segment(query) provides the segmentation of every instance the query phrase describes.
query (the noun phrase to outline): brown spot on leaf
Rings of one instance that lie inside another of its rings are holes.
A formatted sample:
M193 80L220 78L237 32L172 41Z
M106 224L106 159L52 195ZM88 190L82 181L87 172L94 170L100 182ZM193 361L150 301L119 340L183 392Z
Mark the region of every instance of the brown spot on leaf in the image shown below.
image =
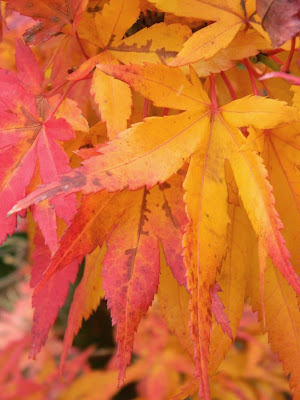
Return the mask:
M159 189L162 190L168 189L172 186L167 182L165 182L159 185Z
M100 11L101 9L101 7L97 6L93 7L88 7L87 10L88 13L95 13Z
M128 267L127 275L127 279L130 280L132 275L132 271L135 258L137 250L137 248L130 248L132 249L127 249L124 254L129 256L126 262L126 266Z
M141 234L139 235L144 235L149 236L149 232L143 229L144 225L148 220L146 213L150 213L152 211L147 208L147 203L146 198L149 193L150 193L146 188L144 191L143 202L142 200L141 214L140 223L138 231Z
M68 186L66 189L66 193L67 192L71 191L68 189L73 188L79 188L85 185L86 183L86 178L82 173L78 171L74 171L74 175L76 176L62 176L60 180L61 185Z
M177 174L182 176L186 176L186 171L182 169L179 169L177 173Z
M35 25L31 28L26 31L23 36L26 43L32 43L35 39L35 35L39 32L44 29L44 24L41 22Z
M96 186L101 186L101 181L100 183L99 177L98 179L97 177L93 179L92 183Z
M165 213L167 218L170 218L172 222L175 227L175 228L179 228L180 226L176 218L172 213L171 209L167 200L164 195L164 204L162 205L162 209L163 209Z

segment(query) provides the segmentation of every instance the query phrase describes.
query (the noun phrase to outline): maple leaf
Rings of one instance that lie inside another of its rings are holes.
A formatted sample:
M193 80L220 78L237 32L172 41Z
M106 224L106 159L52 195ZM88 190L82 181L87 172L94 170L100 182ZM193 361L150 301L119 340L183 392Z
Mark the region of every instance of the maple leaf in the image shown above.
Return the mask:
M255 236L253 232L250 228L250 223L240 201L238 194L238 189L231 170L228 165L225 165L226 178L228 190L228 213L231 223L229 228L227 244L227 253L222 265L221 271L217 277L217 282L221 289L219 296L225 308L226 315L228 316L233 336L234 339L237 333L241 317L243 312L246 293L246 288L249 274L251 274L252 258L252 251L255 246ZM231 344L231 340L229 336L225 334L220 326L215 324L212 328L211 339L211 347L209 357L209 373L212 377L229 350Z
M191 358L193 358L193 346L188 328L189 318L188 306L190 299L189 294L185 287L180 287L169 269L163 256L161 254L161 273L158 291L158 302L161 313L168 326L169 330L176 335L182 347L187 351Z
M75 261L69 263L67 267L51 278L39 293L33 295L32 304L35 310L34 311L31 344L29 356L34 359L40 351L42 347L46 342L49 330L54 323L57 317L59 309L64 305L69 289L69 283L74 283L78 272L78 263ZM47 245L45 245L44 240L39 230L37 230L34 241L35 245L35 248L33 256L33 266L30 285L33 287L39 282L51 258L51 253Z
M57 93L60 88L64 88L71 71L73 71L76 66L84 62L86 58L82 51L80 42L72 35L58 35L49 42L46 55L45 53L47 61L49 58L49 63L44 66L45 70L45 77L43 85L45 89L47 97L51 96L52 93ZM85 87L91 84L87 79L77 83L76 90L71 90L72 99L76 101L78 105L81 109L83 114L87 115L86 112L87 106L86 108L87 99L81 95L86 93Z
M97 63L117 64L132 61L137 63L145 61L165 63L176 55L182 47L184 42L191 34L190 28L179 24L167 25L163 23L156 24L149 28L145 28L133 35L123 39L125 33L137 19L140 11L138 0L127 2L123 0L113 0L109 4L105 4L101 12L93 13L85 12L78 29L79 37L96 44L101 48L101 52L83 63L68 79L74 80L81 79L91 72ZM127 128L127 122L130 117L132 106L131 91L126 83L116 80L100 71L95 70L91 86L91 93L99 109L102 121L107 123L108 134L109 138L113 138L120 132Z
M129 364L133 342L133 337L142 315L144 315L151 304L158 284L158 275L160 270L158 240L161 241L165 254L174 276L181 285L186 285L185 270L182 256L181 245L183 233L183 228L187 222L180 190L184 174L183 170L183 175L178 174L161 186L152 188L149 193L143 190L136 192L107 193L103 192L82 197L82 204L68 229L60 240L60 245L57 251L53 256L41 283L37 287L33 298L40 296L41 287L48 284L49 278L59 271L63 272L68 264L74 261L78 264L84 256L94 250L97 244L101 245L107 239L107 253L104 259L102 272L105 295L112 313L113 323L117 323L118 358L120 359L120 383L125 377L125 367ZM72 332L77 331L80 325L77 321L81 319L73 311L70 315L71 320L67 331L66 342L62 360L65 359L67 348L72 340ZM80 301L82 294L75 295L74 310L87 316L88 312L85 307L85 302ZM150 274L145 267L144 253L148 253ZM81 290L84 295L87 286L83 285ZM152 263L156 258L155 271ZM145 291L149 294L145 298ZM86 302L90 298L85 296Z
M191 68L191 83L180 70L161 65L148 65L142 66L134 65L128 66L98 65L99 69L125 81L156 105L183 110L187 110L177 115L161 118L150 118L121 133L118 137L99 148L100 155L83 161L83 166L38 190L16 205L12 211L16 211L42 199L80 190L85 193L107 189L111 191L121 190L128 186L132 191L145 185L150 189L155 183L166 181L191 156L190 166L184 183L186 204L189 220L184 239L188 286L191 296L190 304L191 318L190 326L195 348L196 373L200 379L200 390L205 399L209 399L208 374L208 359L211 323L211 291L227 250L227 227L229 220L227 212L227 189L224 166L225 160L229 160L241 199L256 234L261 240L266 253L296 291L300 292L300 282L289 261L289 255L281 233L282 225L274 206L274 201L266 170L257 154L244 148L245 138L237 127L254 126L260 129L269 129L298 118L298 111L282 102L255 96L249 96L220 107L217 104L212 80L212 102L208 97L196 75Z
M88 12L84 13L82 20L78 28L80 37L96 44L103 49L106 49L108 45L120 41L123 37L125 33L136 21L140 13L139 0L134 0L127 2L124 0L111 0L110 2L105 4L100 12Z
M248 141L248 147L257 149L262 155L270 174L270 178L276 198L276 204L284 225L283 235L291 252L291 257L295 270L299 275L300 269L300 245L299 241L300 235L300 205L299 188L300 175L298 165L300 147L299 134L299 123L295 122L278 128L264 131L251 129ZM291 342L297 349L299 345L299 326L300 316L297 298L295 294L274 268L273 264L267 261L266 266L264 284L264 294L265 303L263 308L259 294L259 273L257 265L253 275L249 275L250 281L249 290L253 308L261 312L261 319L265 313L266 328L269 334L269 341L273 350L278 353L286 374L290 374L290 385L294 390L295 399L300 394L299 380L299 351L292 351ZM293 101L297 104L297 90Z
M181 285L185 283L185 270L182 256L181 245L183 232L179 228L179 222L185 222L182 198L179 206L184 220L180 221L180 215L176 209L176 205L179 192L174 179L167 186L153 187L149 192L144 189L131 193L132 201L120 219L119 224L113 232L107 243L107 253L104 260L103 273L103 286L108 305L111 310L112 322L117 325L118 360L119 376L119 382L123 382L126 366L130 363L134 334L142 317L147 311L152 302L157 289L160 269L159 244L160 239L173 274ZM167 237L164 232L170 232ZM171 190L170 194L166 193Z
M262 26L269 33L274 48L280 47L282 45L289 39L295 35L300 31L300 24L299 15L300 5L299 1L292 2L273 0L257 0L257 11L262 19Z
M30 28L24 33L23 37L26 43L35 44L41 41L46 41L63 30L61 29L70 23L75 31L80 18L88 3L88 0L61 0L57 1L51 0L6 0L8 7L40 22Z
M271 345L272 350L277 353L285 371L286 375L290 374L290 384L295 398L299 398L299 351L293 350L299 348L300 317L298 300L296 294L283 278L279 271L275 269L271 262L267 262L265 274L264 295L265 323L268 334L268 339ZM261 298L259 290L259 272L258 263L253 263L253 267L249 276L249 286L248 293L252 307L255 311L259 310L262 320L262 311Z
M219 50L215 55L208 59L203 59L194 63L193 66L199 77L206 77L213 73L217 73L231 69L234 65L235 61L254 56L259 53L259 50L269 49L270 45L256 30L250 29L252 30L243 31L239 31L229 45L224 49Z
M15 229L16 217L5 218L6 212L16 200L24 197L35 171L38 167L41 183L51 182L59 173L64 173L71 170L68 158L57 141L68 141L76 136L71 125L80 127L85 126L86 122L73 101L67 100L61 105L64 118L60 118L60 112L56 106L59 100L57 96L48 99L44 97L42 86L42 75L38 65L30 49L25 46L22 42L18 41L16 47L16 61L19 76L5 70L0 70L0 77L2 89L0 96L0 102L2 107L1 116L1 193L0 197L1 211L1 231L0 238L1 242L6 239L7 234L11 235ZM56 215L69 222L76 211L76 199L73 195L65 199L59 198L53 202L55 212L47 205L38 207L35 211L35 218L39 223L44 235L49 241L51 250L55 250L56 234ZM44 223L46 217L48 222Z
M248 1L241 1L237 0L231 1L221 1L199 2L196 0L185 0L180 3L176 2L167 2L163 0L150 0L160 9L164 11L174 13L175 15L203 19L216 22L208 26L201 29L192 35L192 37L186 41L182 49L176 57L168 64L174 66L180 66L196 62L202 59L208 60L221 50L226 48L234 38L244 24L252 27L262 33L261 27L254 18L256 7L254 0Z
M103 62L114 63L118 63L117 59L108 51L108 47L123 38L126 31L137 19L140 11L139 6L139 0L127 2L123 0L113 0L109 3L105 4L101 12L92 13L88 12L84 13L79 29L79 37L97 44L104 50L98 56ZM102 120L107 123L109 137L113 137L127 127L127 121L130 117L132 104L130 91L128 87L125 83L116 81L110 77L104 75L99 71L93 75L93 81L91 87L91 93L94 97L95 101L98 105ZM90 72L94 67L94 57L86 62L82 67L86 74ZM83 77L81 73L80 79Z

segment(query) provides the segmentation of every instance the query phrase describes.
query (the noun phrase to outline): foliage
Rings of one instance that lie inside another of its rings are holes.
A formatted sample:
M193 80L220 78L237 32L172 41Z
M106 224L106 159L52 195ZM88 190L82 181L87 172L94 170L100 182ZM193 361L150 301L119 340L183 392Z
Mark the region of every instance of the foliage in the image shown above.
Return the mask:
M219 393L213 383L219 367L237 336L245 300L258 312L261 332L266 332L272 349L282 363L295 399L300 399L300 318L299 301L300 247L299 86L297 58L298 6L284 7L274 0L268 9L264 0L205 1L185 0L178 2L166 0L75 0L7 0L2 2L3 24L0 104L1 188L0 197L1 241L12 235L22 218L26 217L32 267L30 286L34 287L33 302L34 311L30 356L35 358L47 340L48 333L67 297L70 283L75 283L80 262L85 258L85 268L71 304L59 371L68 370L67 352L82 324L105 297L116 329L118 384L123 385L134 347L135 333L158 291L158 320L162 317L185 351L194 372L179 369L186 363L177 361L172 386L179 387L178 372L188 375L178 398L195 395L207 400ZM220 370L218 386L228 388L241 397L243 384ZM143 362L162 373L165 358L160 355L161 365L152 365L155 350L148 354L142 345ZM175 391L161 388L162 399ZM279 19L284 22L280 30L273 29ZM135 362L128 370L127 375L136 367ZM10 56L14 48L15 60Z

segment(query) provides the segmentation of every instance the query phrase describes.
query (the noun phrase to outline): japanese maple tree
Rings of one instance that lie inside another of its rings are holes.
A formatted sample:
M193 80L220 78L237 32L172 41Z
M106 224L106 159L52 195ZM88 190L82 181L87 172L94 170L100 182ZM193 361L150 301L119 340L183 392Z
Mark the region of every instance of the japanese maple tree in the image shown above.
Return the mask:
M83 277L76 289L69 315L60 367L62 374L69 348L82 323L98 306L101 298L105 297L116 329L118 380L123 385L134 345L135 332L158 292L159 312L192 361L195 373L177 391L177 398L183 399L197 392L200 398L210 400L210 385L237 334L246 300L258 314L261 332L267 332L272 351L277 354L289 381L293 399L300 399L300 115L300 83L298 61L299 3L241 0L147 0L6 0L2 49L15 49L15 63L9 55L0 57L0 147L0 220L1 243L15 231L18 219L25 218L32 251L33 325L30 354L34 358L45 343L50 329L66 299L70 283L75 281L80 263L85 260Z

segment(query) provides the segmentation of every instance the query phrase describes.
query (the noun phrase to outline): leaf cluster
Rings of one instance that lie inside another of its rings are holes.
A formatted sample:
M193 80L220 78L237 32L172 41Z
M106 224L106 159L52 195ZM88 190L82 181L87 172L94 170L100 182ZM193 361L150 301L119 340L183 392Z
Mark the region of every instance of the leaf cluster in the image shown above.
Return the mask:
M31 247L34 318L30 356L35 357L45 343L49 331L66 299L70 283L75 282L79 264L85 257L85 269L71 306L61 359L62 371L71 344L82 323L97 307L101 298L106 297L116 331L119 384L123 383L134 345L135 332L157 293L160 310L169 327L192 358L195 377L186 384L192 394L198 389L199 397L209 400L212 380L237 334L246 299L258 313L261 332L266 332L273 352L277 353L290 382L294 399L300 398L300 314L298 298L300 291L300 247L299 88L289 83L299 71L294 51L300 45L288 28L274 34L274 24L280 16L292 24L296 10L284 10L273 2L273 17L266 11L264 2L246 1L149 0L71 1L6 0L6 20L13 30L4 29L2 47L15 50L15 61L4 55L0 75L0 158L0 238L2 242L15 231L18 219L26 217ZM168 265L170 277L165 280L163 271ZM271 75L287 79L263 80ZM151 17L144 28L139 22ZM179 398L186 398L184 389Z

